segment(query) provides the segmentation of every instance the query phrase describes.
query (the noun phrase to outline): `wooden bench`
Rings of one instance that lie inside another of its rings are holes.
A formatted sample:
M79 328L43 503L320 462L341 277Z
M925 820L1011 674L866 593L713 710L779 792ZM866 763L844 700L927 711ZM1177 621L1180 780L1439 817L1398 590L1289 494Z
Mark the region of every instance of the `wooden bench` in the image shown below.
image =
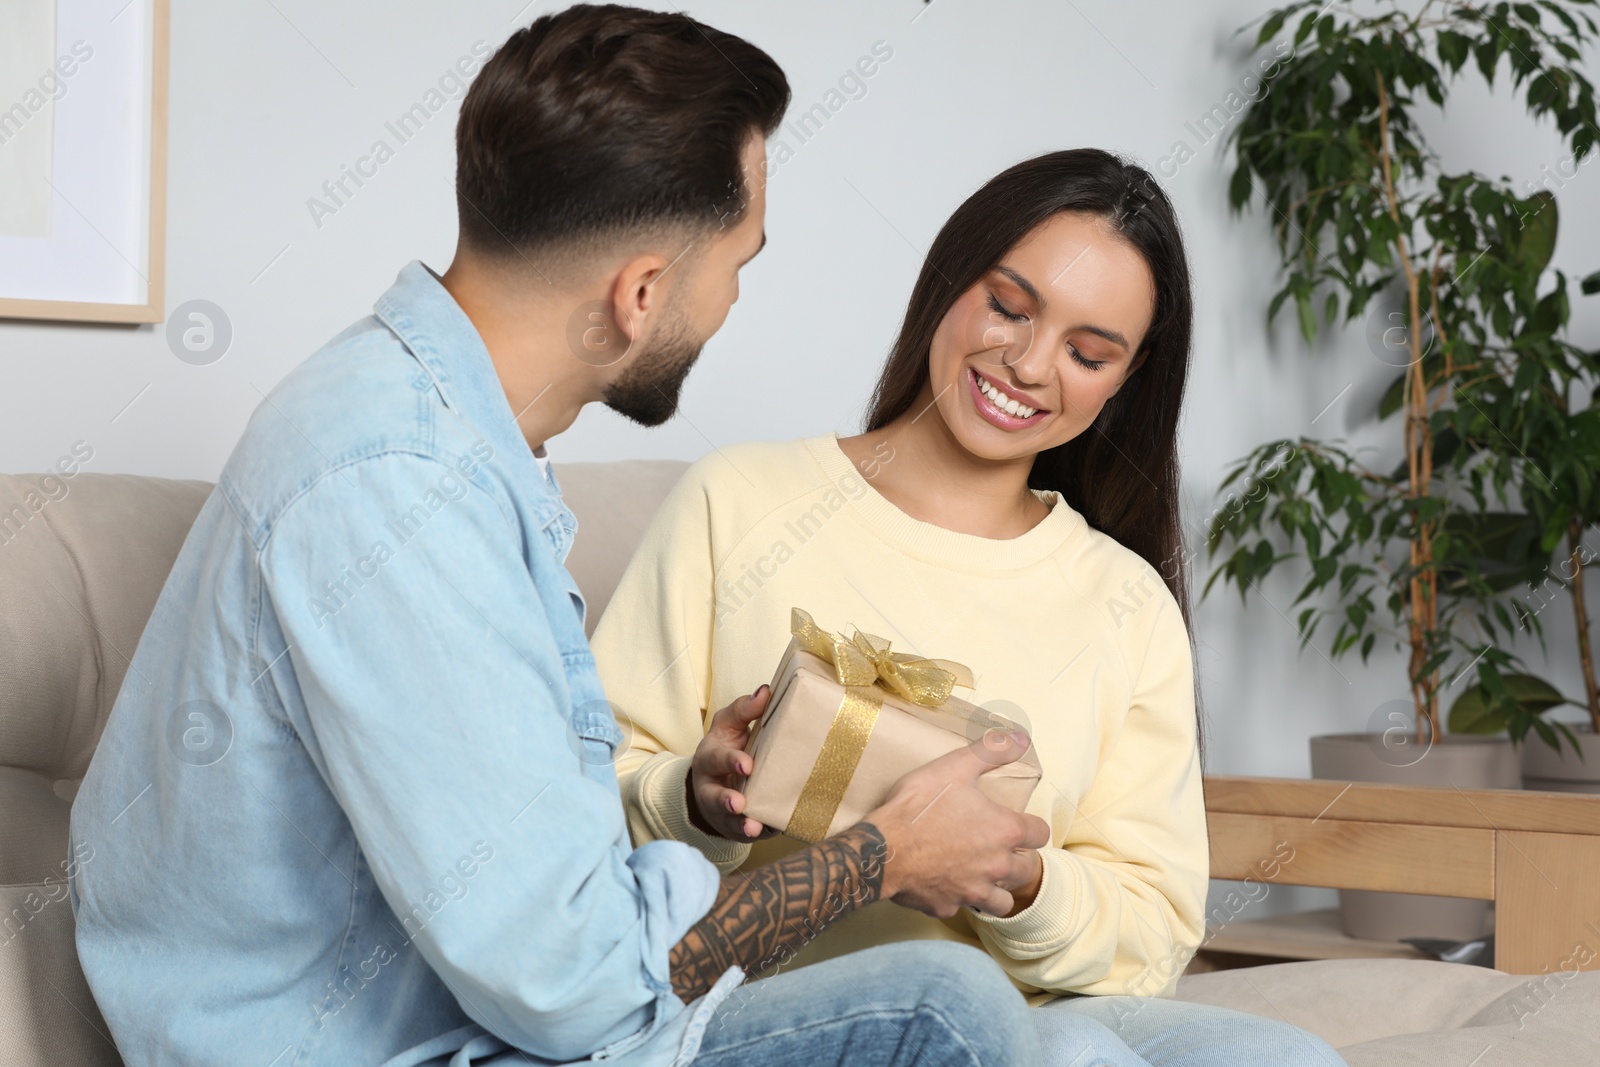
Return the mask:
M1331 781L1216 776L1205 780L1213 878L1492 900L1495 904L1495 967L1520 975L1571 969L1600 970L1600 796L1503 790L1474 791Z

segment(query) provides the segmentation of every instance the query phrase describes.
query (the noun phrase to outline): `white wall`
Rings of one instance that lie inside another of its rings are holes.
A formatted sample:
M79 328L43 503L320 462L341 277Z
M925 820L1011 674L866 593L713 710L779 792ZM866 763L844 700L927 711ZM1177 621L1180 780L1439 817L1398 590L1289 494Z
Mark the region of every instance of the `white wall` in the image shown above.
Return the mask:
M596 408L555 446L557 458L697 457L719 443L855 429L927 244L957 202L1004 166L1042 151L1085 144L1123 150L1154 166L1182 139L1199 154L1165 183L1184 217L1198 290L1194 383L1183 435L1187 495L1197 522L1210 507L1223 465L1264 440L1307 433L1343 436L1351 404L1388 380L1359 333L1311 355L1287 329L1270 336L1262 323L1276 273L1270 234L1258 211L1236 220L1226 212L1227 167L1216 141L1202 146L1186 127L1252 71L1236 27L1267 9L1263 0L1133 2L1033 0L793 0L779 5L702 0L690 12L766 47L790 73L798 111L811 107L879 40L894 50L861 97L846 104L777 174L770 189L769 247L744 274L742 300L689 381L680 419L649 432ZM462 57L554 6L550 0L457 3L173 0L169 308L198 297L221 304L235 329L231 351L218 363L197 368L173 358L161 329L0 323L0 470L40 470L82 439L96 450L88 469L214 479L259 395L334 333L364 313L410 258L445 267L453 250L452 103L319 228L306 204ZM1219 593L1199 608L1199 629L1213 771L1304 776L1306 736L1364 727L1375 708L1406 693L1400 661L1385 653L1369 667L1299 651L1291 623L1261 599L1242 611L1232 593ZM1468 77L1437 137L1449 163L1530 179L1562 157L1553 130L1533 126L1506 97L1480 92ZM1560 193L1564 227L1556 263L1575 276L1600 266L1582 253L1600 244L1600 168L1587 167ZM1551 611L1556 681L1579 693L1567 619ZM1600 308L1580 303L1577 341L1600 341ZM1287 581L1265 591L1286 615L1294 588Z

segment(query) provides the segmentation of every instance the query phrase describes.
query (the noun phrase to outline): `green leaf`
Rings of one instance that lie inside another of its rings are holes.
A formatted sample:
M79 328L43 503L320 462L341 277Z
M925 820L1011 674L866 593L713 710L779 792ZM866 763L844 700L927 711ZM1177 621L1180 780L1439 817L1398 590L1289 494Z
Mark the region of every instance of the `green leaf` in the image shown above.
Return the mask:
M1317 331L1315 313L1309 295L1296 293L1296 303L1300 328L1308 346L1314 344Z
M1467 689L1453 704L1448 715L1448 726L1451 733L1478 734L1494 734L1505 730L1509 724L1504 709L1494 707L1484 686L1480 684ZM1515 702L1520 712L1535 718L1549 709L1569 702L1561 693L1544 680L1528 674L1504 674L1501 679L1506 696Z
M1557 721L1552 724L1562 735L1566 737L1574 753L1578 758L1580 762L1586 762L1583 750L1577 737L1571 729L1564 723ZM1555 748L1560 751L1559 744L1555 744ZM1542 720L1534 720L1542 725Z
M1528 326L1535 332L1553 334L1565 325L1569 312L1564 285L1551 291L1541 298L1529 319Z
M1230 181L1229 195L1232 208L1236 211L1242 208L1249 202L1253 187L1248 166L1241 163L1234 172Z
M1559 741L1555 733L1547 723L1540 719L1532 719L1531 724L1542 740L1551 747L1559 751Z
M1584 277L1580 283L1581 291L1586 295L1592 295L1600 291L1600 271L1597 271Z
M1487 37L1474 48L1474 55L1481 73L1487 82L1493 85L1495 71L1499 56L1494 37Z
M1319 16L1317 12L1313 11L1307 14L1300 22L1293 39L1293 46L1297 50L1310 33Z
M1469 39L1464 35L1453 31L1443 30L1437 35L1436 46L1442 63L1453 73L1458 72L1468 58L1470 49Z
M1408 376L1407 372L1401 372L1385 391L1380 400L1377 410L1377 417L1382 421L1400 410L1404 402L1405 384Z
M1269 16L1259 32L1256 42L1257 47L1265 43L1278 33L1292 9L1285 9L1277 10Z
M1290 295L1290 289L1286 287L1276 293L1269 306L1267 321L1270 326L1285 299ZM1599 273L1596 277L1600 277Z
M1534 275L1541 274L1551 260L1556 243L1558 224L1558 212L1554 195L1546 189L1518 202L1517 207L1522 228L1513 253L1516 263Z
M1492 710L1488 697L1482 686L1474 686L1464 691L1451 707L1447 720L1450 733L1489 735L1500 733L1507 728L1508 723L1503 712L1497 709Z

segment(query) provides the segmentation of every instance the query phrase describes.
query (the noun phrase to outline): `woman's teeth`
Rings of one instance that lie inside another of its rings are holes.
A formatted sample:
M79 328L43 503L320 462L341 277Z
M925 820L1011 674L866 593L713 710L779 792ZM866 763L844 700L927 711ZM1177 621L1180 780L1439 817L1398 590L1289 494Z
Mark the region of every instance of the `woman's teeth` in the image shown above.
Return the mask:
M1037 409L1021 404L1016 400L1008 396L993 386L981 375L975 374L980 391L998 408L1015 417L1022 418L1028 418L1035 414Z

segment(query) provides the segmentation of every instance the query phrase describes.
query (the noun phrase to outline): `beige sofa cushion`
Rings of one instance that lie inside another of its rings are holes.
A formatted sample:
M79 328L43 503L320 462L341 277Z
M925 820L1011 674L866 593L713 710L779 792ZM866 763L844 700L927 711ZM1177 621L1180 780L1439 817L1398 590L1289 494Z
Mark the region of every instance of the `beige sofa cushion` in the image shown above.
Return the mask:
M32 771L0 766L0 886L35 883L60 873L59 863L67 854L69 804L53 787L51 780Z
M0 934L0 1064L12 1067L119 1067L122 1063L80 969L73 948L73 919L68 901L60 899L59 882L46 886L0 886L0 908L6 918L4 932Z
M566 562L586 601L586 630L591 636L655 510L689 465L681 461L642 460L617 463L557 463L555 468L565 500L578 519L578 532Z
M1354 959L1279 964L1202 974L1179 979L1177 999L1231 1008L1287 1021L1319 1035L1340 1051L1352 1067L1592 1067L1600 1061L1600 971L1569 975L1516 976L1484 968L1430 961Z
M22 1065L120 1063L76 961L71 910L64 888L69 798L84 773L150 611L191 524L211 488L206 483L81 473L69 478L53 475L0 476L0 690L0 1054L0 1063Z
M80 473L69 479L54 475L0 475L0 602L7 606L0 614L0 766L22 768L53 779L81 779L152 608L188 530L211 488L205 482Z

